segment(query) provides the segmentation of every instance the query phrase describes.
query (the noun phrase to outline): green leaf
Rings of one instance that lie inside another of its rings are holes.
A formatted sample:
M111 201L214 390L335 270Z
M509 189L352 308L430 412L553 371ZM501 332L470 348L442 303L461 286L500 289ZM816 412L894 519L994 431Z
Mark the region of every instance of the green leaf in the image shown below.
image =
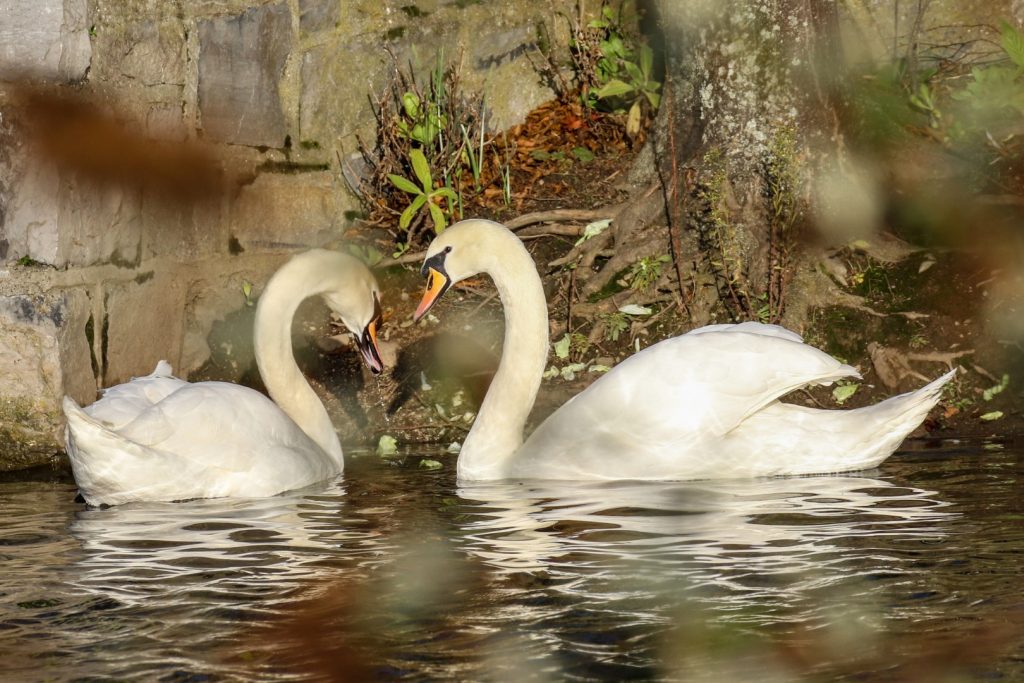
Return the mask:
M553 345L553 349L557 358L564 359L568 357L571 344L571 338L567 333L557 342Z
M660 104L660 94L649 90L645 90L644 93L646 96L652 107L652 108L657 109Z
M414 93L410 92L406 92L401 97L403 108L405 113L410 119L417 120L420 116L420 98Z
M623 306L619 307L619 311L628 315L640 316L645 315L650 315L653 310L649 307L643 306L636 304L628 304Z
M641 70L640 66L632 62L628 61L623 63L625 70L634 84L642 83L647 80Z
M1024 36L1007 22L1003 21L1000 23L1001 37L1000 44L1013 62L1020 68L1024 68Z
M581 238L574 244L577 246L586 241L598 235L606 230L611 225L612 219L602 219L588 224L584 229Z
M585 370L586 369L586 365L582 363L573 363L561 369L560 374L563 380L571 381L576 378L576 374Z
M388 174L388 178L394 186L395 185L398 189L411 194L418 194L422 193L422 190L409 180L401 176L393 174Z
M421 184L424 191L428 193L432 190L432 180L429 165L422 150L418 149L412 149L409 153L409 157L414 173Z
M422 207L427 200L427 196L422 193L418 195L402 213L399 220L399 227L404 230L408 228L413 218Z
M850 384L836 386L833 390L832 394L837 404L841 405L855 394L860 385L856 383L852 383Z
M447 186L443 186L433 191L430 195L432 197L444 197L453 202L457 200L457 196L454 190Z
M1002 411L993 411L981 415L979 418L984 421L992 421L1000 419L1004 415Z
M385 434L380 437L377 448L377 454L380 456L385 456L394 455L397 451L397 440L392 436Z
M442 463L436 460L424 458L419 461L419 467L429 469L439 469L443 467Z
M575 147L572 151L573 155L582 163L587 163L594 160L595 156L592 151L584 147Z
M983 398L986 402L991 401L994 396L999 394L1008 386L1009 380L1009 374L1003 374L1000 382L997 384L983 391Z
M446 222L442 210L435 204L431 202L427 204L434 224L435 233L440 234L446 227Z
M626 95L634 90L632 86L618 79L611 79L603 86L593 93L599 99L606 99L606 98Z
M651 47L645 44L640 47L640 68L643 74L645 80L647 80L652 72L653 66L653 51Z

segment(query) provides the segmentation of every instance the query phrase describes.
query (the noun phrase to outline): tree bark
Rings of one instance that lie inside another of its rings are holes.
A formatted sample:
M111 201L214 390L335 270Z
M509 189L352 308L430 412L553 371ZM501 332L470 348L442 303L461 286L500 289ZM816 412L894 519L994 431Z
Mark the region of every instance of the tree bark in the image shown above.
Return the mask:
M694 1L656 0L654 8L662 35L666 69L663 100L653 130L657 174L661 178L669 226L669 243L676 266L684 303L692 323L703 324L715 319L755 319L779 321L783 316L794 235L807 208L806 176L814 170L816 150L841 145L830 80L837 75L835 5L825 0L698 0Z

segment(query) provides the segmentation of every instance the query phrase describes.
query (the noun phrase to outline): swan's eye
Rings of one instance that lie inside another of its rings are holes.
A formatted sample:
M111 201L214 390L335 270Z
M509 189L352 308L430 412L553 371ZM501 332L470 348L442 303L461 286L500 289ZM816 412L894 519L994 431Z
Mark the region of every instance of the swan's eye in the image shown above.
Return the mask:
M450 253L452 250L452 246L448 246L444 248L444 253Z

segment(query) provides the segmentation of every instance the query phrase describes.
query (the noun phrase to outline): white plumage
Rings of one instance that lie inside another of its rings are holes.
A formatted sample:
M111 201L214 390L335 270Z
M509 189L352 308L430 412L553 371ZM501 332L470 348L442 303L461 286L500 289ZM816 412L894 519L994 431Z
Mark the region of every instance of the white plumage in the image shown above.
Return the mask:
M172 376L171 365L161 360L152 374L105 390L103 398L84 409L67 396L62 404L67 418L66 446L77 484L88 504L116 504L139 500L162 501L217 497L263 497L298 488L338 475L343 469L342 447L325 409L297 367L292 353L291 324L297 305L308 296L320 294L351 331L373 341L374 349L361 348L372 368L380 370L374 337L379 316L377 283L362 263L348 255L315 249L290 259L270 280L256 310L255 352L262 377L273 400L250 388L223 382L188 383Z
M465 481L511 478L568 479L703 479L841 472L873 468L891 454L937 402L943 385L954 375L952 371L919 390L857 410L820 410L782 403L778 399L797 388L859 375L853 368L804 343L799 335L780 327L752 322L704 327L654 345L625 360L555 412L523 442L523 429L537 392L547 358L547 308L539 276L528 252L511 232L495 222L473 220L453 225L431 243L424 268L434 279L417 314L422 315L449 284L484 271L493 278L505 308L505 338L501 363L458 460L459 479Z

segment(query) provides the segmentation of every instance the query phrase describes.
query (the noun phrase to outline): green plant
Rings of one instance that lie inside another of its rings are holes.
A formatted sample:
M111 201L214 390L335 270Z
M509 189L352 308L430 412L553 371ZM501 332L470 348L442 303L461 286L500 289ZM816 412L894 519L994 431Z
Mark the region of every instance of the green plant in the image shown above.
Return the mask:
M372 245L365 246L352 243L348 243L347 248L348 252L362 261L369 267L374 267L384 258L384 254L378 249Z
M617 341L623 332L629 329L630 323L625 313L618 312L601 315L600 320L604 327L604 336L607 341Z
M407 71L397 67L388 91L377 102L377 140L372 148L360 141L360 150L365 166L361 190L372 220L384 223L398 219L400 232L395 236L410 249L428 239L431 222L435 233L442 231L449 221L461 217L464 203L484 191L484 186L495 182L501 163L492 164L485 150L494 142L487 139L485 125L486 110L483 96L464 93L460 88L459 63L447 64L439 52L426 84L417 83L411 68ZM429 213L431 220L419 220L424 213Z
M919 84L917 92L910 95L910 103L917 109L929 115L931 128L938 128L942 119L942 114L937 105L931 89L926 81Z
M1024 84L1021 77L1024 73L1024 36L1004 20L1001 24L1001 36L1000 45L1013 66L1002 66L994 65L971 68L971 79L964 89L952 94L953 99L966 103L975 113L979 113L988 118L1009 112L1017 116L1024 114Z
M399 227L404 230L408 230L413 218L426 205L436 234L440 234L447 225L444 212L435 200L446 199L451 203L456 202L456 195L452 188L445 186L435 188L430 169L424 154L421 149L412 149L408 155L414 173L420 184L419 187L411 180L395 174L389 174L388 178L396 188L413 196L412 200L401 214L399 220Z
M396 121L396 125L400 134L425 147L432 147L443 128L447 125L447 120L437 103L425 104L415 92L405 92L401 97L404 116Z
M460 123L460 131L462 135L463 145L463 163L468 166L474 182L474 187L476 191L480 191L481 187L481 166L484 156L484 140L485 128L482 123L479 127L478 145L475 149L473 143L470 139L468 130L465 125Z
M253 288L253 284L247 280L243 280L241 288L245 301L245 305L249 307L254 306L254 301L252 298Z
M635 19L632 3L622 3L617 11L607 3L602 6L601 17L590 22L586 31L578 31L572 45L575 65L584 84L583 102L587 107L609 111L627 111L626 130L631 137L640 131L645 106L649 112L656 110L660 104L660 82L654 78L654 53L637 32L626 29L626 25Z
M965 395L965 388L958 376L944 386L942 391L943 395L943 402L948 405L954 407L958 411L962 411L971 406L975 403L973 399Z
M392 259L397 259L407 253L410 248L410 244L407 242L398 242L395 249L392 254Z
M581 357L585 354L589 347L589 341L587 337L578 333L566 333L561 339L552 346L556 358L563 360L567 359L572 355L577 358Z
M757 306L755 313L758 321L764 323L769 323L772 319L772 312L769 300L768 293L764 293L754 298L754 302Z
M624 279L629 285L630 289L637 290L647 290L661 277L663 265L671 260L670 256L666 255L644 257L637 260L630 268Z

